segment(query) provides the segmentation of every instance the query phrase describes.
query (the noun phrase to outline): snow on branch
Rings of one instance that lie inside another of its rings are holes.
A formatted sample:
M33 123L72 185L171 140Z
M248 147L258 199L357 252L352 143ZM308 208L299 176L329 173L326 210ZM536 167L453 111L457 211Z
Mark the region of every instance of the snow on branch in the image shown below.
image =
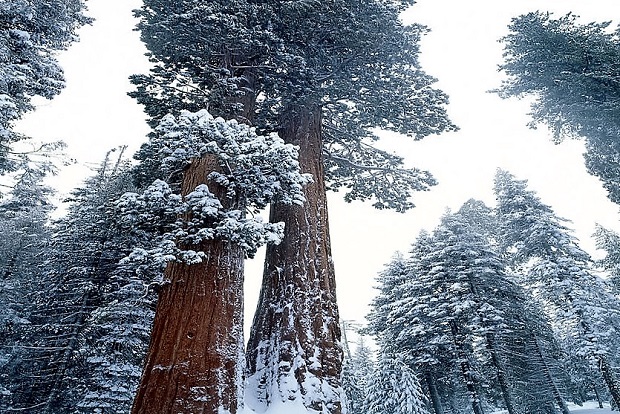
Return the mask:
M162 119L152 140L159 151L160 169L168 176L174 176L175 171L183 170L187 174L192 174L187 167L196 160L209 156L218 161L202 182L186 195L175 192L178 183L157 180L141 193L125 193L116 204L127 226L137 233L156 235L161 240L153 250L135 250L127 260L144 263L149 262L161 267L171 260L181 260L191 264L200 262L204 256L199 247L206 240L223 240L240 245L251 258L260 246L267 243L278 243L282 240L284 224L263 222L262 217L254 215L273 201L289 204L304 204L303 186L312 181L311 175L299 173L298 148L283 141L277 134L258 135L254 129L237 121L214 118L206 109L195 112L183 111L178 117L168 115Z

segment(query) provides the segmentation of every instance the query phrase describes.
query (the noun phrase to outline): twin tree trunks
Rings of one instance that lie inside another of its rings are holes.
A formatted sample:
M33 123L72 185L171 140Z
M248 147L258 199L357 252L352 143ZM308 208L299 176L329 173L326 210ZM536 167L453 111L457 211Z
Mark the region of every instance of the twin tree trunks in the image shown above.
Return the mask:
M275 222L284 221L285 237L281 244L268 246L263 283L247 350L248 391L260 411L275 402L301 399L305 407L324 414L341 414L340 377L343 353L341 347L334 269L331 255L323 167L320 108L296 107L283 118L281 136L288 143L298 145L301 172L312 174L314 182L306 186L304 192L306 201L303 206L275 203L271 208L270 219ZM243 250L234 244L216 240L204 242L201 246L207 257L201 264L170 263L166 270L167 284L161 287L146 363L131 414L179 413L206 414L236 413L241 406L244 369L243 362ZM219 167L214 159L206 157L192 163L185 173L181 194L186 195L198 185L206 182L212 192L221 199L224 191L206 180L207 175Z

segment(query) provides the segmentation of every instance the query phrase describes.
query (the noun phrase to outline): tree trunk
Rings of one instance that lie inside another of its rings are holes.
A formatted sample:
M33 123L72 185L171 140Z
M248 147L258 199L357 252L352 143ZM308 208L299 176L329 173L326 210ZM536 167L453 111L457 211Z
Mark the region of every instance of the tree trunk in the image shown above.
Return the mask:
M426 369L425 377L431 401L433 408L435 414L444 414L444 412L439 394L435 380L431 371Z
M611 367L607 359L604 355L600 355L598 359L599 365L599 369L606 384L608 388L614 402L617 407L620 407L620 388L615 378Z
M599 409L603 409L604 408L602 399L598 390L598 388L594 382L591 383L592 387L592 388L595 394Z
M306 200L304 206L276 204L271 206L270 221L285 223L285 236L281 245L268 245L261 291L247 349L249 395L259 411L265 409L274 402L302 400L305 407L320 413L340 414L342 409L340 378L343 354L336 296L335 277L329 237L326 193L323 170L320 108L298 107L288 112L282 123L281 137L288 143L299 145L299 159L302 172L312 174L314 182L306 186L304 192Z
M165 413L210 414L236 413L242 406L243 364L243 269L244 253L240 246L222 240L205 241L199 248L207 254L202 263L190 265L179 262L170 262L165 272L167 282L160 290L150 344L140 384L131 414L161 414ZM218 169L217 163L211 156L194 161L184 175L181 192L185 196L203 182L208 184L210 189L224 204L223 189L207 181L207 174Z
M563 414L571 414L554 380L541 348L538 338L534 335L532 335L533 340L541 365L542 365L543 373L547 381L548 386L551 388L553 396L561 410Z
M473 373L473 369L463 343L459 338L459 328L455 322L450 322L451 333L452 333L454 344L456 348L460 362L461 373L471 400L472 407L474 414L484 414L482 404L477 385L477 381Z
M489 333L486 336L486 344L490 354L492 363L496 370L497 378L503 398L507 408L508 414L516 414L517 412L515 408L514 401L509 386L504 367L498 356L493 335Z

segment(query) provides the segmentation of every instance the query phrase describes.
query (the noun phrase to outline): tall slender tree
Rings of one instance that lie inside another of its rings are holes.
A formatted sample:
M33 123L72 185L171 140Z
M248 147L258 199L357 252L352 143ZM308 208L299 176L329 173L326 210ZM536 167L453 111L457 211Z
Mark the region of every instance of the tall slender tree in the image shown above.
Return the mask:
M527 181L517 179L508 172L499 170L495 180L495 191L498 202L497 208L500 221L500 230L505 244L504 249L513 259L513 264L521 268L525 277L522 282L545 309L556 331L572 358L586 362L583 366L588 366L600 373L614 401L618 404L620 396L618 385L609 361L615 357L610 345L619 334L615 321L620 308L617 299L608 293L602 280L593 274L590 268L590 256L578 246L575 238L550 207L542 203L533 191L527 189Z

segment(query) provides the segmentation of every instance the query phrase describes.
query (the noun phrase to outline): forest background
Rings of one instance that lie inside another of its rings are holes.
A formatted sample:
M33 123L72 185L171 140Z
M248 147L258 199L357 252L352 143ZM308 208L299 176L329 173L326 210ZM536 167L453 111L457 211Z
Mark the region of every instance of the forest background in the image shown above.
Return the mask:
M416 208L404 214L388 211L378 211L368 204L357 202L345 203L339 194L330 194L330 211L333 255L337 274L338 297L341 319L361 322L368 311L368 305L374 294L375 277L396 251L406 250L420 230L435 228L446 208L457 209L472 196L493 206L492 180L497 168L509 170L520 179L528 179L530 187L560 216L571 220L582 247L595 257L600 256L591 237L596 223L619 231L618 207L608 200L599 180L586 172L582 156L584 148L582 141L568 140L559 145L553 144L545 127L534 130L527 127L529 104L527 100L504 100L488 91L499 86L503 75L496 70L502 59L502 45L497 41L506 34L511 18L535 10L551 11L558 17L570 12L581 16L580 22L607 21L620 14L620 4L612 0L577 1L529 0L516 2L420 0L403 15L404 21L424 24L432 31L422 38L421 64L424 70L438 79L437 86L450 96L449 116L461 130L413 142L384 133L380 146L405 157L407 165L430 171L440 183L428 192L415 194ZM50 180L61 199L93 172L109 150L126 144L130 155L145 141L148 130L141 107L125 93L132 89L127 78L132 74L147 72L149 65L131 13L142 3L137 0L88 0L89 15L97 20L80 30L80 41L58 57L66 75L67 87L52 101L40 100L36 111L27 114L18 126L19 130L41 141L64 140L68 145L67 154L78 161ZM255 310L262 272L262 251L246 264L246 312L250 314ZM246 325L251 324L251 317L246 317Z

